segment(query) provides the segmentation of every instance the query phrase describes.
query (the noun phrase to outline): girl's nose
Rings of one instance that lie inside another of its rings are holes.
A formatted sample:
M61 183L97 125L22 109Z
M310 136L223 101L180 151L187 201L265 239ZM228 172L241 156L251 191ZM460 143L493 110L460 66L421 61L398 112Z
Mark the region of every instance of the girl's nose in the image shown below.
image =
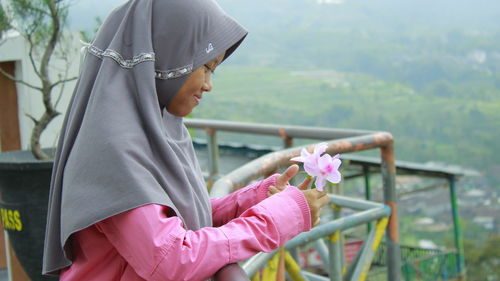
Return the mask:
M205 80L202 87L202 90L206 92L210 92L212 89L213 85L212 84L211 76L210 72L207 76L206 74Z

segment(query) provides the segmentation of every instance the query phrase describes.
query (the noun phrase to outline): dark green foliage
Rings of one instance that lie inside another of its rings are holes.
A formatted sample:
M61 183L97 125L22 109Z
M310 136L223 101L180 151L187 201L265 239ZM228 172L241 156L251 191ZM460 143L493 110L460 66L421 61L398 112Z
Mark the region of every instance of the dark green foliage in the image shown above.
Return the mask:
M499 280L500 274L500 235L491 235L484 244L477 243L477 240L465 240L464 243L466 260L466 264L468 269L467 276L467 280L472 281Z
M0 40L2 37L3 33L9 29L10 28L10 24L9 19L8 19L6 14L2 3L0 3Z

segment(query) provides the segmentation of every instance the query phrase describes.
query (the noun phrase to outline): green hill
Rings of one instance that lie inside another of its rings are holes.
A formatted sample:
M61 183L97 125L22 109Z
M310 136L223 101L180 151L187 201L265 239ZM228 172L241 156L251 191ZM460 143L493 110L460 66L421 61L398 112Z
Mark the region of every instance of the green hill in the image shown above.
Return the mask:
M268 123L306 125L329 127L383 130L393 133L396 139L398 159L423 162L436 161L462 165L485 171L492 165L498 165L500 146L500 95L491 94L489 98L478 98L474 96L458 96L445 97L428 95L425 91L418 91L406 84L382 80L369 75L328 70L308 71L266 67L221 66L214 78L215 89L210 93L205 93L202 103L194 112L195 117ZM264 143L279 144L279 140L264 139ZM485 92L497 90L486 88ZM230 135L225 138L232 140Z

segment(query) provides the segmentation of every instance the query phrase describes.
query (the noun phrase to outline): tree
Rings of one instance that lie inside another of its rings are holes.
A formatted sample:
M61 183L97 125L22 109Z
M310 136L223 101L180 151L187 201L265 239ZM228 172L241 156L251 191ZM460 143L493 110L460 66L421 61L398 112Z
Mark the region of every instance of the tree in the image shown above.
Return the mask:
M60 71L50 68L51 62L55 56L65 61L69 67L69 44L63 44L63 30L65 26L68 12L68 1L54 0L9 0L0 5L0 36L4 35L6 31L12 30L17 32L26 39L29 49L29 59L36 75L40 82L38 86L12 76L0 68L0 73L12 80L42 94L45 111L39 118L26 114L34 123L30 140L30 144L33 155L38 159L49 159L48 155L41 149L40 140L41 135L51 121L61 113L55 110L61 96L63 87L65 83L76 79L77 77L68 78L67 69ZM61 86L59 96L54 102L53 96L56 86Z

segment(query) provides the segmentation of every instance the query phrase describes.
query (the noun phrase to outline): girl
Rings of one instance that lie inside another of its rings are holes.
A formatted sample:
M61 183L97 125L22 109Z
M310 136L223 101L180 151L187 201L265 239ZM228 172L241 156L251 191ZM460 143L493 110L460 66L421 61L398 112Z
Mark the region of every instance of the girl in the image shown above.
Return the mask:
M299 233L310 229L318 219L319 209L328 202L327 194L305 189L309 182L305 181L297 188L286 184L297 172L298 166L292 166L282 175L276 175L251 185L223 198L209 198L189 135L182 121L212 88L211 75L218 65L230 56L248 33L212 0L130 0L112 12L89 47L80 77L65 118L53 170L44 254L43 274L60 275L60 280L106 281L111 280L206 280L226 264L241 261L261 251L272 251Z

